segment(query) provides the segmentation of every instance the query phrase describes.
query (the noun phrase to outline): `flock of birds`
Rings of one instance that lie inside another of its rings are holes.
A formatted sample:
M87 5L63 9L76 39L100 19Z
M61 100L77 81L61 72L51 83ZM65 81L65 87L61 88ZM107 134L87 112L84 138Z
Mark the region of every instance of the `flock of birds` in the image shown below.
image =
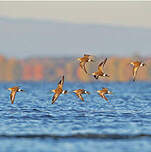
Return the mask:
M81 68L86 74L91 75L96 79L98 79L100 77L111 77L108 74L104 73L104 72L103 68L107 61L107 58L98 65L98 69L97 71L92 73L88 73L86 69L86 63L91 62L95 62L92 55L84 54L84 57L78 58L77 59L79 62L80 60L80 66ZM69 92L67 90L63 90L64 78L64 76L63 75L61 79L58 83L58 85L56 89L51 90L54 94L54 96L52 98L52 103L53 105L58 98L60 94L65 94ZM133 61L135 62L130 62L130 66L131 64L133 67L133 81L135 81L136 75L139 68L145 65L142 61ZM12 104L14 103L16 92L25 91L21 89L17 86L10 88L7 89L11 91L10 98ZM108 100L105 95L106 94L112 94L112 92L107 89L109 88L102 88L102 90L97 90L98 94L107 101L109 101ZM83 99L82 94L89 94L91 93L83 89L78 89L73 91L77 96L79 98L83 101L84 101L84 97Z

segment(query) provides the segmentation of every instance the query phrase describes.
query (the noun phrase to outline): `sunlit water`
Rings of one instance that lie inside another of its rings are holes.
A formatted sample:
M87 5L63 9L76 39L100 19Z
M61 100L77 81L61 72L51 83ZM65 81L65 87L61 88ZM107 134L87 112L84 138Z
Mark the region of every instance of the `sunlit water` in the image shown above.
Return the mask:
M151 152L151 82L135 82L121 83L117 82L111 83L100 82L90 83L73 83L65 82L64 89L68 90L70 94L61 95L56 102L52 106L51 101L53 94L49 91L56 88L57 82L50 83L44 82L30 82L22 83L0 83L0 152L7 151L16 152L21 151L38 152L36 151L71 152L75 152L79 151L86 152L101 151L114 152L112 151L121 152L121 151L128 152L139 152L137 151L147 152ZM9 92L6 88L18 85L26 92L20 92L16 94L16 98L14 104L12 105L9 98ZM108 103L99 96L96 91L102 89L102 87L106 87L113 92L113 95L106 95L111 104ZM72 90L81 88L85 89L91 93L90 95L83 95L85 102L80 101L72 91Z

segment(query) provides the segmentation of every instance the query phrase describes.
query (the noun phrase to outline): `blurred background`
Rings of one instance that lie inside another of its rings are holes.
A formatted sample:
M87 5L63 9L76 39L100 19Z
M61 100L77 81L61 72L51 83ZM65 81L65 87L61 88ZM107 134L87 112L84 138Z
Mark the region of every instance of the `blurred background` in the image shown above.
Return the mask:
M107 56L108 60L104 70L111 75L111 79L100 79L104 81L127 81L131 80L132 74L132 68L127 64L133 60L141 60L145 62L147 66L139 69L137 80L142 80L147 81L151 80L151 19L151 2L145 2L141 1L133 2L112 2L99 1L93 2L70 2L59 2L55 1L43 2L23 2L0 1L0 77L0 81L54 81L59 79L60 75L65 74L66 81L94 81L94 78L88 77L80 68L76 57L82 57L84 53L94 55L96 56L98 62L91 64L87 63L87 68L89 72L93 72L97 70L97 64Z

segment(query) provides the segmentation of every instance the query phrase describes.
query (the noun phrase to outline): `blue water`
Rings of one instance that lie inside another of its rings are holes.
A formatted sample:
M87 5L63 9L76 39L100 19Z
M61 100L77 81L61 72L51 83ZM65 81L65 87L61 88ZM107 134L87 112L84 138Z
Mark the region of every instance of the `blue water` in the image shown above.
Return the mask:
M70 94L61 95L56 102L52 106L51 101L53 94L49 91L56 88L57 82L50 83L46 82L21 82L19 83L0 83L0 152L10 151L13 152L33 152L42 151L51 152L49 151L58 152L91 152L95 151L111 152L115 151L118 152L139 152L137 151L146 152L151 152L151 82L132 82L122 83L118 82L108 83L103 82L87 83L74 83L64 82L64 89L68 90ZM6 89L17 85L26 91L17 93L14 104L12 105L9 98L9 91ZM111 95L106 95L111 104L108 103L99 96L96 91L102 89L102 87L106 87L114 93ZM85 89L91 93L90 95L83 95L85 102L80 101L72 91L72 90L81 88Z

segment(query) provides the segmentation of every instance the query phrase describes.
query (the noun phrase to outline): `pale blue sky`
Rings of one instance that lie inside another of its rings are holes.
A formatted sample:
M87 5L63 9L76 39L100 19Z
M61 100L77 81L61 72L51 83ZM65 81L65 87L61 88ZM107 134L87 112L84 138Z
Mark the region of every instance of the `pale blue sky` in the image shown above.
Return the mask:
M0 54L3 54L9 57L16 57L21 58L33 56L80 56L86 52L96 55L111 55L130 56L136 53L146 56L151 55L151 47L150 43L151 37L151 2L129 2L131 1L123 2L53 2L8 2L0 1L0 43L1 41L0 50Z

